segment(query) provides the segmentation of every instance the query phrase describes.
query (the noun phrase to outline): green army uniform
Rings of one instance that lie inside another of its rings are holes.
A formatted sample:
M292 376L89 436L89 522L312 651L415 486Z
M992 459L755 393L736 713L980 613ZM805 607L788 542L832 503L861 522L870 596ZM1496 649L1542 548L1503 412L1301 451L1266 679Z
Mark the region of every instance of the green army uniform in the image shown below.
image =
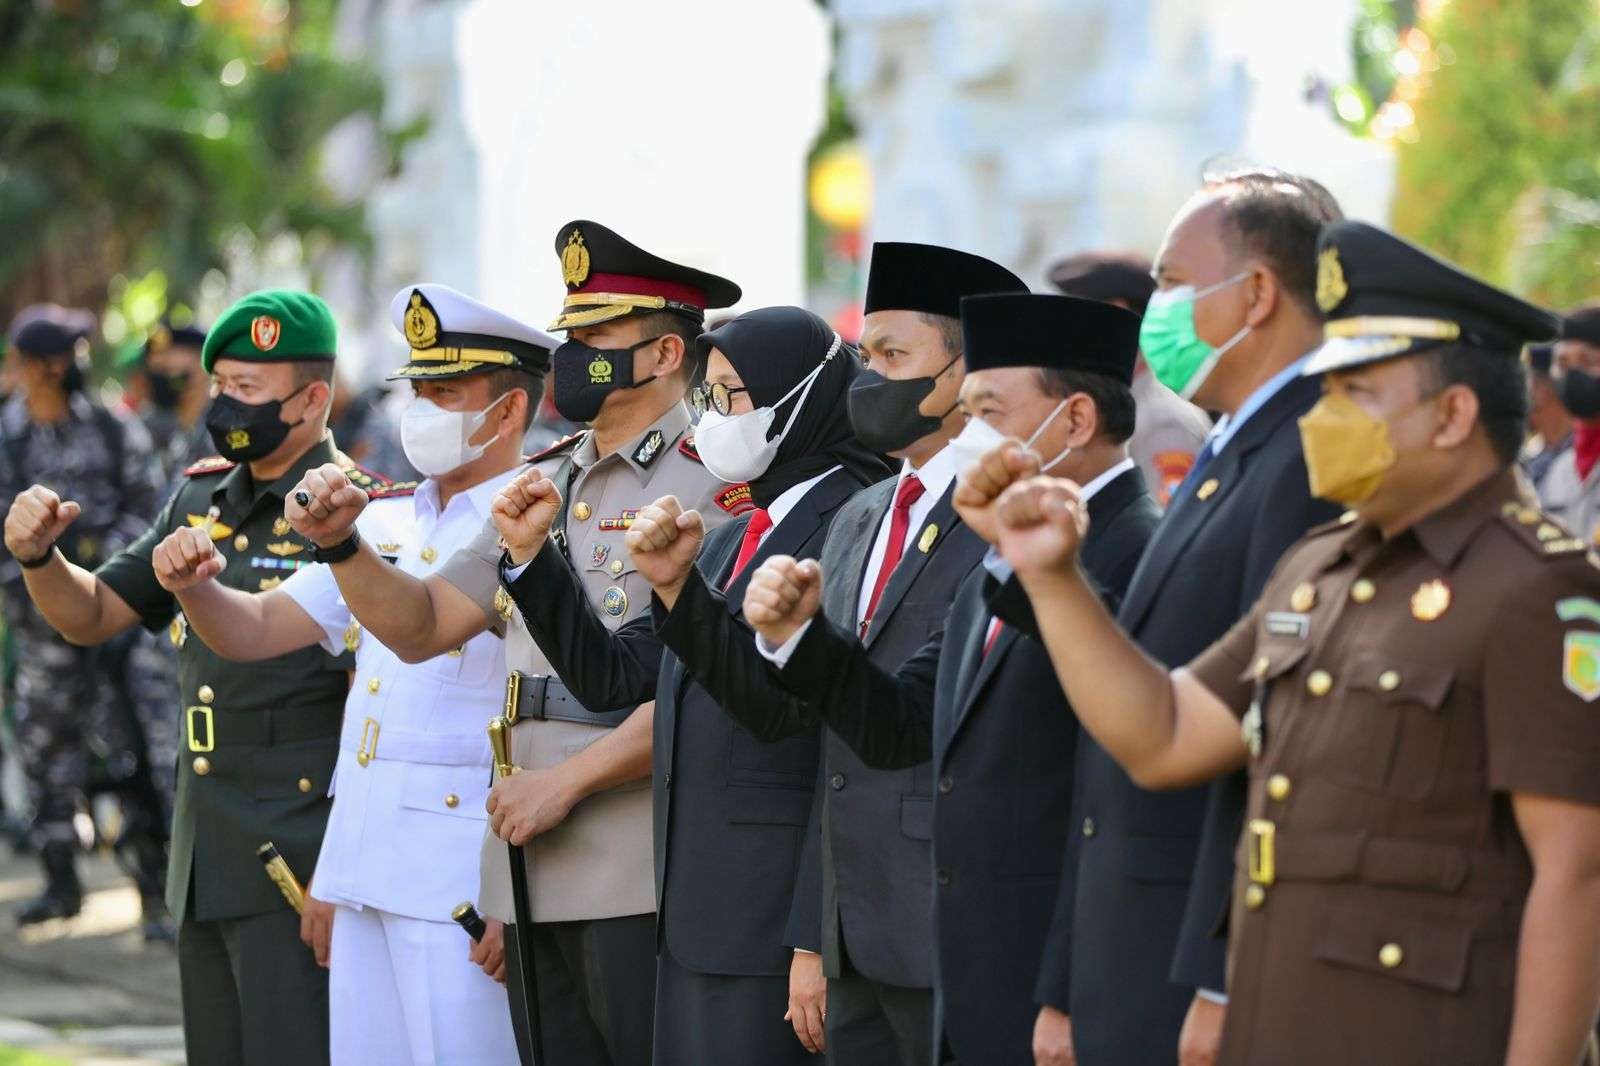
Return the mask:
M344 465L355 484L380 493L388 484L354 468L327 435L270 484L256 484L248 466L213 457L192 466L150 530L96 571L96 576L134 610L147 630L167 630L178 654L180 686L179 762L166 902L179 925L179 953L188 1061L192 1064L324 1063L328 1061L327 973L299 937L299 919L264 870L255 852L267 840L274 843L303 883L310 879L321 847L351 662L314 646L256 663L224 661L188 628L175 597L159 585L151 563L155 547L177 528L207 525L225 562L220 584L252 593L273 587L310 560L313 546L291 529L283 515L285 498L308 471L331 461ZM230 311L207 340L207 370L216 356L288 362L295 351L332 351L331 316L326 338L302 332L269 301L268 312L241 319ZM217 339L232 326L258 351L237 353Z

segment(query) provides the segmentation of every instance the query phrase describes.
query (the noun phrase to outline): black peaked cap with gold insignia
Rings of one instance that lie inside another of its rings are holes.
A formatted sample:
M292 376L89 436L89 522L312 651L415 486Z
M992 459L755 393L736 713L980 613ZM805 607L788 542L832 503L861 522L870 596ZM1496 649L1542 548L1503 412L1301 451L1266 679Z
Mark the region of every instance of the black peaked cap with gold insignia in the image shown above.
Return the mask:
M967 371L1012 367L1032 367L1099 374L1131 386L1142 319L1131 311L1100 301L1063 295L1022 293L973 296L961 300L961 320Z
M1026 293L1029 286L1005 267L977 255L941 246L902 242L876 242L872 248L864 310L867 314L887 310L906 310L960 318L962 297L996 293Z
M444 380L484 371L511 368L540 376L547 370L550 352L561 343L558 338L509 316L444 285L425 283L402 288L391 302L391 320L410 346L410 360L388 379Z
M1308 361L1304 374L1313 375L1416 353L1445 344L1455 344L1516 358L1525 344L1550 340L1559 330L1559 317L1478 279L1397 236L1364 222L1342 221L1326 226L1318 241L1317 303L1325 318L1325 342Z
M739 301L743 292L733 281L700 270L674 263L641 249L605 226L586 220L575 220L559 228L554 244L567 294L562 313L548 328L562 331L609 321L634 314L671 311L701 323L707 309L728 307Z

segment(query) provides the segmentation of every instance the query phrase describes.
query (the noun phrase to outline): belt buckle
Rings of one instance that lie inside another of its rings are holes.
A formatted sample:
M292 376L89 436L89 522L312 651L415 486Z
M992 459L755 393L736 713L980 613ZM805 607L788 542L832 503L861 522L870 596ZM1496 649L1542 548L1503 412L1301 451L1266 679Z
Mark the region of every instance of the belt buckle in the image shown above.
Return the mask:
M507 726L515 725L519 717L522 675L520 672L513 670L508 674L503 715Z
M1275 823L1265 819L1251 819L1247 827L1247 842L1248 876L1252 883L1269 886L1275 882Z
M214 719L212 707L204 705L186 707L186 726L188 737L188 747L191 752L205 753L214 751ZM205 722L205 742L200 742L196 736L195 722L197 715Z
M364 719L360 744L356 756L357 763L364 768L374 758L381 723L369 716Z

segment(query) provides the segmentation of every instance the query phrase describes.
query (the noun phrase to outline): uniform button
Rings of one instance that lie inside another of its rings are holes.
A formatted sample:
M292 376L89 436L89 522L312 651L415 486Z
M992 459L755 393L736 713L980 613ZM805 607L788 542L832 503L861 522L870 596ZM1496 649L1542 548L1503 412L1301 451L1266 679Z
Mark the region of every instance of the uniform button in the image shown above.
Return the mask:
M1263 655L1256 660L1253 667L1253 673L1256 680L1263 680L1270 665L1270 660L1267 656Z
M445 807L453 809L459 805L459 798L455 793L445 795L444 799Z
M1376 590L1374 583L1367 579L1359 579L1353 584L1350 594L1352 599L1358 603L1367 603L1374 598Z
M592 513L592 509L587 502L579 501L574 506L572 512L574 517L580 521L585 521L589 519Z
M1381 965L1388 969L1394 969L1401 965L1404 957L1404 952L1400 945L1391 942L1386 944L1380 949L1378 957Z
M1263 906L1266 899L1266 888L1259 884L1249 884L1245 890L1244 901L1247 908L1251 910L1256 910Z
M298 788L301 793L310 793L313 783L309 778L301 777L298 782Z
M846 781L845 776L841 773L834 773L830 779L830 785L835 790L841 790L845 787Z
M1378 679L1378 683L1381 690L1387 692L1393 692L1399 687L1401 680L1399 673L1394 670L1387 670L1382 673Z
M624 568L624 563L620 560L613 560L610 566L610 571L614 576L621 575Z
M1294 611L1302 613L1310 611L1315 605L1317 597L1315 587L1309 583L1302 583L1293 590L1290 600L1291 607Z
M948 775L941 778L938 783L938 789L940 793L947 794L951 792L954 786L953 779Z
M194 759L193 764L193 769L196 775L201 776L206 776L211 771L211 765L208 759L202 755Z
M1327 671L1319 669L1312 672L1307 678L1306 685L1307 689L1313 696L1320 697L1325 695L1332 689L1333 679Z
M233 546L236 551L245 551L249 545L249 539L245 534L241 533L236 536L233 541Z
M203 685L198 688L197 694L198 698L202 704L210 705L214 702L215 694L211 686L207 685Z
M1290 778L1283 774L1272 774L1267 781L1267 793L1274 800L1281 801L1287 798L1291 791L1292 785Z
M1081 832L1084 837L1091 837L1095 835L1096 827L1093 817L1086 817L1083 821L1081 827Z
M938 884L942 886L948 886L951 882L951 874L947 869L941 868L936 871L936 879Z
M375 694L379 692L380 688L380 682L378 678L373 678L368 681L367 687L370 694Z
M433 546L428 546L421 549L420 556L423 562L430 564L436 560L437 556L437 551Z

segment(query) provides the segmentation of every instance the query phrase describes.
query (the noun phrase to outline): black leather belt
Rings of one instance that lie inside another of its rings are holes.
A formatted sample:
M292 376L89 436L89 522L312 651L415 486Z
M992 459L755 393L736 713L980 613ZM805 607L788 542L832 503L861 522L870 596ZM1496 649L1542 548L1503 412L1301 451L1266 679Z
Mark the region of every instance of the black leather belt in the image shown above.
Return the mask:
M513 670L508 677L505 710L506 721L513 726L523 719L559 721L610 728L617 726L631 715L635 708L628 707L606 712L592 712L586 709L557 677L527 675Z

